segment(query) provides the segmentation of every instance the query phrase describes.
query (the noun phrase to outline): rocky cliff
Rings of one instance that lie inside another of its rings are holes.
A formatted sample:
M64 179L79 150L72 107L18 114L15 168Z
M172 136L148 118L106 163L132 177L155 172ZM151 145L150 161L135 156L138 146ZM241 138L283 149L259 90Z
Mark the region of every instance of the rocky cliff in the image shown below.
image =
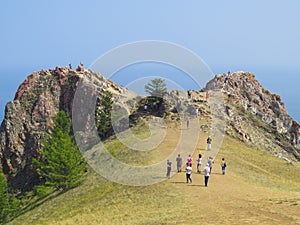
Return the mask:
M283 157L284 152L280 151L283 149L287 152L293 155L296 159L300 160L300 125L289 116L284 104L279 95L273 94L264 88L262 86L256 79L254 74L247 72L235 72L230 74L221 74L217 75L209 82L207 84L203 91L216 90L220 90L225 94L226 102L225 110L228 123L227 133L266 149L279 157Z
M10 186L15 189L28 190L38 182L36 174L32 164L32 157L38 157L41 146L41 140L51 123L51 119L59 110L63 110L71 114L72 102L74 95L80 79L87 79L92 81L103 90L109 90L115 94L120 93L124 88L119 86L100 75L86 69L81 65L75 70L67 68L60 68L58 67L53 70L44 70L32 73L19 87L13 101L8 103L5 110L5 117L1 125L0 132L0 155L3 172L7 175Z
M100 95L102 91L109 90L116 97L116 101L123 103L127 101L128 108L134 108L134 100L126 100L129 95L136 96L127 90L98 74L79 66L76 70L58 67L53 70L44 70L31 74L20 86L13 101L6 105L5 116L0 129L0 157L3 171L7 175L9 184L13 189L28 190L35 184L39 182L32 163L32 158L38 158L42 139L49 126L52 122L51 117L61 110L71 113L75 92L81 80L87 80L95 86ZM222 91L224 95L225 105L220 106L220 113L227 121L226 133L256 147L265 149L275 155L289 161L300 159L299 150L300 146L299 135L300 125L288 115L280 96L271 93L261 86L253 74L245 72L236 72L229 75L225 84L224 79L226 75L216 75L206 86L202 91L190 91L188 97L185 92L174 91L167 93L169 100L163 108L171 112L160 112L161 116L169 114L175 118L178 109L184 108L193 114L196 106L199 111L201 116L210 116L205 92ZM142 115L131 112L133 116L138 117ZM140 111L146 115L141 105ZM140 112L138 107L135 113Z

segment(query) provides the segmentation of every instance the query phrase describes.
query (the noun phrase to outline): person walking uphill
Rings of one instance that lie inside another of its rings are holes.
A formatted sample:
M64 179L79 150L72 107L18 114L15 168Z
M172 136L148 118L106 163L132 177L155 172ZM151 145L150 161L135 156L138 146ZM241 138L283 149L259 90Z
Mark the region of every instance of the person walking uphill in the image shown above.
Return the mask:
M205 96L206 100L209 98L209 92L206 92Z
M208 137L207 140L207 150L211 150L211 145L212 141L211 137Z
M190 154L187 159L187 164L192 167L193 159Z
M201 173L202 160L202 156L200 153L197 160L198 164L197 162L197 172L200 173Z
M227 165L225 160L226 159L222 158L221 165L222 170L222 174L225 175L226 171L226 169Z
M208 159L207 163L210 169L210 174L212 171L213 159L210 155L210 157L208 157Z
M182 168L182 158L179 153L177 159L176 157L177 167L177 171L178 173L181 172Z
M172 162L168 160L167 161L167 172L166 177L169 178L170 178L171 169L172 165Z
M187 128L188 129L190 125L190 119L188 118L186 122Z
M192 172L192 168L187 162L186 173L186 183L189 183L189 180L191 184L192 182L191 176Z
M204 168L204 179L205 187L209 186L208 185L208 183L210 175L210 168L208 162Z

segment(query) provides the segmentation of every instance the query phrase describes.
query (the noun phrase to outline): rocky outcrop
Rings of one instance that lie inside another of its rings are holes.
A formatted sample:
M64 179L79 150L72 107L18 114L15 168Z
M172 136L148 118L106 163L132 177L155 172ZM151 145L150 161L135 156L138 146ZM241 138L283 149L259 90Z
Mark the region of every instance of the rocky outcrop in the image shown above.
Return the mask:
M0 155L3 172L7 175L9 185L15 189L26 190L30 189L33 185L39 182L32 162L32 158L38 158L41 147L41 141L45 133L52 122L51 118L61 109L71 114L73 98L80 79L84 79L91 80L95 86L98 86L99 90L110 90L115 96L122 92L124 88L119 86L100 75L85 69L82 64L76 70L58 67L53 70L44 70L32 73L19 87L13 101L8 103L5 110L5 117L1 125L0 132Z
M195 116L197 111L199 115L209 117L211 110L208 103L209 93L214 94L212 90L220 90L224 93L226 101L214 110L216 114L220 114L220 120L226 118L228 122L227 134L231 135L270 151L283 159L290 159L291 155L300 160L299 150L300 146L299 139L300 125L288 115L280 96L271 93L261 86L253 74L244 72L237 72L230 74L225 84L224 75L216 75L206 86L202 91L191 91L187 92L171 91L164 96L166 102L156 105L147 98L143 99L133 93L98 74L86 69L81 64L76 70L58 67L52 70L44 70L32 73L20 86L13 101L6 104L5 116L0 129L0 158L3 171L7 176L9 185L13 188L25 191L30 189L39 182L31 159L40 157L41 141L52 122L51 118L61 109L71 114L73 108L74 96L81 80L87 81L96 91L92 98L97 98L97 94L101 95L102 91L108 90L113 93L118 107L126 109L126 113L138 116L166 116L172 119L177 120L180 113L190 116ZM89 101L89 88L84 88L81 93L83 98L76 99L76 105L79 112L73 121L87 121L81 129L86 130L91 129L90 118L94 115L86 115L85 100ZM122 131L128 128L127 124L118 123L116 129ZM150 108L146 112L144 104L149 104ZM90 114L96 112L91 109ZM134 112L130 111L135 108ZM140 105L136 105L138 101Z
M221 90L226 95L227 101L225 110L230 126L227 130L233 130L239 134L243 139L250 142L259 143L269 150L276 151L275 149L279 146L295 156L300 161L300 156L299 152L300 146L300 125L289 116L284 104L279 95L273 94L264 88L262 86L256 79L254 74L247 72L235 72L230 74L220 74L215 76L206 86L202 91L217 90ZM270 141L270 135L267 134L273 134L272 137L277 137L273 140L277 144L275 145L266 144ZM263 128L265 132L259 132L256 130L260 127Z

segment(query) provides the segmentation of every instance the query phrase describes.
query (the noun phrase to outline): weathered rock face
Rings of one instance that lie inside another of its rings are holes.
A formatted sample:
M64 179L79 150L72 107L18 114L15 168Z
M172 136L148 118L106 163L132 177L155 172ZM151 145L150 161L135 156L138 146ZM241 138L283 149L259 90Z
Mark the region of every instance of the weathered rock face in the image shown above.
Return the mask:
M43 70L39 72L35 72L27 77L27 79L20 85L13 101L6 104L5 116L0 129L0 156L3 172L7 175L9 185L15 189L28 190L39 181L32 164L32 158L38 157L41 146L41 140L48 128L52 123L51 119L59 110L63 110L71 114L72 108L72 101L80 79L86 79L93 80L93 84L99 87L100 90L109 90L115 94L120 93L124 88L119 86L100 75L85 69L81 66L76 70L64 68L57 68L53 70Z
M279 146L295 156L299 161L300 157L299 151L300 147L300 125L288 115L287 111L279 95L273 94L263 88L261 84L255 79L255 75L248 72L234 72L229 75L221 74L222 75L217 75L208 83L204 89L204 91L213 90L221 90L227 97L226 113L232 129L236 131L245 139L252 142L260 143L267 148L275 148ZM265 130L265 134L253 131L259 126L259 121L267 123L270 127ZM252 124L252 129L246 116L241 114L242 110L251 115L257 119L256 124ZM277 146L266 144L270 137L266 136L266 133L272 133L277 139Z
M0 130L0 156L2 168L8 179L8 183L12 188L26 191L39 182L36 172L32 163L32 158L40 158L41 141L52 122L51 118L61 109L72 114L73 104L77 106L78 114L73 120L86 121L82 129L87 130L91 128L89 119L94 115L86 115L85 101L89 98L89 88L82 90L82 97L74 101L74 96L81 80L87 81L98 94L108 89L116 98L116 102L123 106L128 105L128 113L141 98L124 88L106 79L101 75L85 69L80 65L77 70L65 68L57 68L53 70L44 70L31 74L20 86L13 101L7 104L4 118ZM288 115L280 96L272 94L263 88L251 73L237 72L230 74L225 85L223 75L218 75L208 83L203 92L192 91L188 93L177 91L172 91L167 94L168 104L163 105L163 112L169 110L176 120L176 113L181 110L186 110L191 115L195 115L195 107L199 110L199 114L209 116L208 99L204 91L220 90L226 95L225 110L223 104L217 113L224 114L223 118L227 118L228 123L227 134L237 137L247 142L261 146L280 157L287 158L291 155L300 160L299 148L300 148L299 134L300 128L299 124ZM117 127L122 131L127 127Z

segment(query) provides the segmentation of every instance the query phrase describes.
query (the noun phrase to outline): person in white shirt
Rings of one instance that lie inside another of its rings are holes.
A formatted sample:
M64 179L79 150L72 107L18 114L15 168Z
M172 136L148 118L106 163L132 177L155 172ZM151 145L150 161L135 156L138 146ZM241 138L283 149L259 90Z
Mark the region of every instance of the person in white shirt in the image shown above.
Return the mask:
M191 184L192 182L191 176L192 170L192 166L191 168L190 164L187 163L186 172L186 178L187 182L185 183L189 183L189 180Z
M204 179L205 187L209 186L208 185L208 183L210 175L210 168L208 162L204 168Z

